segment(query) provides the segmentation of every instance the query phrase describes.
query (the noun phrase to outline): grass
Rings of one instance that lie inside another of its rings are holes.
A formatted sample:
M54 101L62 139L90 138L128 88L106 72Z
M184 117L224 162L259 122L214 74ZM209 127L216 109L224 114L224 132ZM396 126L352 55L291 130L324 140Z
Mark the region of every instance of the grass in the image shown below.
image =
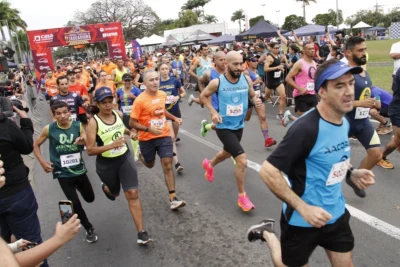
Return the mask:
M388 40L385 40L367 41L368 53L369 57L368 62L391 62L392 60L389 56L391 45L399 41L399 39L392 39Z
M367 70L370 75L372 82L373 85L381 88L389 92L392 92L391 88L392 82L392 80L393 66L368 66L367 64Z

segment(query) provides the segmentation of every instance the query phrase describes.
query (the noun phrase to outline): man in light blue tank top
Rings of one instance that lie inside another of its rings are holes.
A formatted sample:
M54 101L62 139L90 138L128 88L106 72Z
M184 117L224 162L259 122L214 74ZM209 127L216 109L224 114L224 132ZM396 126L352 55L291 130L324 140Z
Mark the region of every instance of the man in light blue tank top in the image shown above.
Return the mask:
M211 160L205 159L202 164L205 171L205 178L211 183L214 178L214 167L219 163L232 156L236 162L236 179L239 193L238 198L238 204L245 213L255 208L255 207L246 194L244 187L244 182L245 172L247 165L247 157L240 143L242 136L245 118L249 101L256 106L262 105L261 100L255 94L250 78L242 74L243 57L237 51L233 51L228 53L226 57L227 67L226 73L217 79L212 80L200 95L200 99L209 110L211 114L211 119L216 125L216 132L218 137L224 145L222 150ZM218 101L218 111L212 106L212 95L217 93Z
M208 57L208 53L209 49L207 44L201 44L200 48L201 56L197 58L190 68L189 73L192 76L196 79L198 83L197 86L196 91L200 91L200 86L199 84L203 75L204 72L210 70L212 67L212 62Z

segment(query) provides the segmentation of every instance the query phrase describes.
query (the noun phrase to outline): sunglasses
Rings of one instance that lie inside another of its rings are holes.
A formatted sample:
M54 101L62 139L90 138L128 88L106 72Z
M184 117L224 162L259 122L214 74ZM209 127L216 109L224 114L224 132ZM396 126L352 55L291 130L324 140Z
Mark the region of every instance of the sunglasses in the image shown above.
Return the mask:
M257 58L253 58L252 60L251 58L251 62L258 62L258 59Z
M78 71L80 72L73 72L76 74L80 74L82 72Z
M131 82L133 80L129 79L125 79L124 82Z

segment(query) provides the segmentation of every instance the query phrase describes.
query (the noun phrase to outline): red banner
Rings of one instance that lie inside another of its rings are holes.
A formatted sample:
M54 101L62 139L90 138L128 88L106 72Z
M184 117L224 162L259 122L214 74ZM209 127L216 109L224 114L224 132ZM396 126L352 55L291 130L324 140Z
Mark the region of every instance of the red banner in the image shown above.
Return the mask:
M106 42L108 46L108 53L111 58L122 58L126 60L125 44L122 30L122 26L120 22L111 22L113 23L96 24L81 26L59 28L39 30L27 31L27 33L33 57L35 69L37 76L40 77L40 73L43 73L50 69L54 71L54 66L50 47L69 46L80 45L89 43Z

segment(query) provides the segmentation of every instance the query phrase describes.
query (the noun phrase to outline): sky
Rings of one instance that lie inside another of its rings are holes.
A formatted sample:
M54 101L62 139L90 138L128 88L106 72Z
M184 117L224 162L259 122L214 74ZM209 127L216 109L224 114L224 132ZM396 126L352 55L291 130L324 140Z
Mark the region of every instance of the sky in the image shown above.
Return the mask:
M293 0L278 0L274 1L260 0L213 0L204 7L205 14L214 15L218 18L219 22L228 21L228 28L239 28L238 23L231 22L232 13L242 8L247 14L248 18L264 15L266 19L278 24L282 25L286 16L293 14L300 16L304 15L300 3ZM28 25L28 30L33 30L62 27L72 18L75 10L85 11L96 0L69 0L60 4L60 6L55 5L53 0L11 0L12 7L20 10L22 19L26 21ZM400 5L400 0L338 0L339 9L343 10L344 19L353 14L360 9L374 9L377 2L386 13L390 9ZM176 19L181 7L187 0L144 0L145 3L153 8L161 19ZM332 0L317 0L317 3L311 3L311 5L306 7L306 19L309 24L316 14L325 13L330 9L336 10L336 1ZM265 7L260 5L265 4Z

